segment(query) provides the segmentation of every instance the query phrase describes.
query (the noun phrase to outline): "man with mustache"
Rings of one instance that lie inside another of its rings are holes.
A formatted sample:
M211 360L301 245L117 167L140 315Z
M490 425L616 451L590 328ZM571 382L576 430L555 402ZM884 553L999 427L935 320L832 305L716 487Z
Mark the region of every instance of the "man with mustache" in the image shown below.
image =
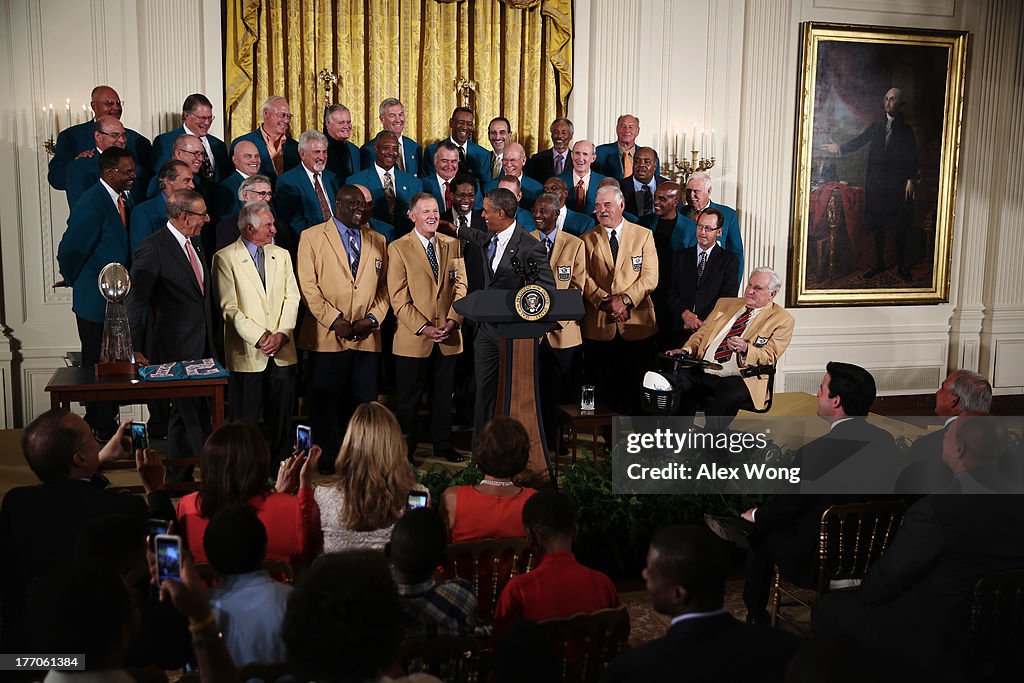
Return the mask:
M541 183L546 182L549 178L560 175L570 167L571 162L569 149L571 145L574 132L573 124L569 119L562 117L552 122L550 129L552 147L538 152L530 158L525 167L525 174Z
M332 171L326 170L328 142L326 136L315 130L308 130L300 136L298 148L301 164L279 176L275 196L275 202L280 220L288 224L297 237L308 227L328 221L333 217L332 206L340 183Z

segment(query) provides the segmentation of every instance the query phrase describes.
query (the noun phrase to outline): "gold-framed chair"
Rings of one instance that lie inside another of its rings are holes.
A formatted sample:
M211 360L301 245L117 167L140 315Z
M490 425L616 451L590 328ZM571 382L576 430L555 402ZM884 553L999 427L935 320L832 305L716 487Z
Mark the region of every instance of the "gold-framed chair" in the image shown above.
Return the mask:
M599 680L607 664L627 648L630 629L628 610L624 605L591 613L580 613L567 618L547 620L538 623L539 628L550 641L554 643L562 661L562 683L592 683Z
M505 586L514 576L531 571L533 564L533 554L525 537L453 543L446 546L447 562L444 573L445 578L463 578L473 583L478 602L478 620L485 624L492 623L498 597Z
M841 589L832 586L835 581L845 588L859 585L871 565L885 552L900 526L906 511L906 503L895 501L873 501L832 505L822 514L819 531L818 564L815 589L803 589L787 582L776 565L774 569L769 602L770 624L776 626L780 618L785 618L780 614L781 608L798 605L808 609L813 600L831 590Z
M447 636L435 638L420 638L403 640L399 648L399 661L408 673L428 673L450 683L476 683L486 681L489 673L490 652L487 639L478 638L473 636Z
M1004 681L1019 677L1024 667L1024 648L1020 647L1024 640L1024 567L997 571L984 576L976 583L972 596L968 633L967 664L971 681Z

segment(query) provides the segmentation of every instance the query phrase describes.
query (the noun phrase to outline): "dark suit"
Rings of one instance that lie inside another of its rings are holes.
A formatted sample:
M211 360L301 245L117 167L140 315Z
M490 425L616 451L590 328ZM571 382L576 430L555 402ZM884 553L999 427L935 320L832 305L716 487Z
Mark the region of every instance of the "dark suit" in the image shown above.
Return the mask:
M412 224L407 215L411 198L416 194L424 190L422 181L409 173L399 171L397 167L391 169L396 195L395 207L393 216L389 214L382 181L375 167L371 167L353 175L345 180L346 185L360 184L370 191L374 206L373 217L395 227L395 236L399 237L411 230Z
M1015 495L970 496L941 494L927 496L909 507L902 525L887 551L871 568L858 591L829 593L814 603L811 616L815 634L851 637L869 648L906 664L922 680L940 680L939 673L954 679L962 667L972 589L979 578L997 570L1024 566L1024 509ZM952 485L947 492L960 490Z
M767 627L742 624L727 613L685 619L670 627L664 636L627 651L611 662L601 678L603 683L645 683L658 681L782 681L786 667L797 646L798 640L784 631Z
M849 154L869 144L865 177L865 231L872 232L888 229L908 230L913 216L913 203L905 198L905 187L907 180L915 180L918 172L918 154L916 140L913 130L906 123L902 114L897 113L893 118L890 140L886 145L886 117L869 125L861 134L841 145L840 150L843 155Z
M149 510L143 498L105 490L95 482L78 479L69 479L34 485L13 488L5 494L0 511L0 579L3 586L2 616L3 636L0 640L0 649L6 652L25 651L29 646L25 639L25 601L30 587L34 581L51 569L70 562L74 556L77 538L87 523L106 515L130 515L143 522L147 517L174 518L174 511L165 491L156 491L149 496Z
M67 167L81 152L95 148L94 121L89 121L69 128L59 134L55 143L55 153L49 162L47 180L54 189L65 190ZM126 148L141 167L147 170L150 166L151 144L149 140L133 130L126 128L127 138Z
M723 213L723 224L722 231L717 240L719 245L737 255L739 262L739 273L742 278L744 262L743 245L736 211L730 207L710 201L707 208L715 208ZM683 226L681 232L673 233L672 245L675 250L696 245L696 219L692 217L689 208L684 206L676 224ZM741 288L744 283L739 280L738 284Z
M524 167L524 174L543 184L550 178L559 175L556 171L554 163L554 152L553 148L548 148L537 153L529 158ZM563 171L572 169L571 156L571 149L567 149L563 166Z
M490 176L490 153L483 147L472 140L467 140L465 147L465 159L460 158L459 173L468 173L480 179ZM440 142L428 146L423 154L423 161L420 171L421 177L430 177L436 174L434 163L434 155ZM452 141L450 137L445 140Z
M187 134L182 125L175 130L158 135L153 142L152 161L151 170L154 175L158 175L162 164L172 157L174 143L179 136ZM216 183L234 170L233 166L229 159L225 143L215 136L208 134L206 138L214 158L211 161L214 173L212 183Z
M617 141L596 146L595 152L596 156L593 166L594 170L606 176L615 178L620 180L624 178L624 172L621 154ZM640 149L640 145L634 145L632 152L633 156ZM657 161L655 168L656 175L660 172L660 161Z
M208 209L211 210L211 222L215 222L228 216L238 214L243 206L242 202L238 197L238 193L241 183L246 179L235 169L231 174L215 186L211 188L207 198Z
M544 192L542 183L538 182L524 173L520 180L522 197L520 201L520 206L528 211L532 210L532 207L537 198ZM493 190L498 188L499 178L492 180L485 185L483 191L485 195Z
M486 286L487 271L484 261L484 251L478 244L465 236L461 236L463 256L467 274L467 293L482 289ZM467 219L468 226L484 234L487 234L487 227L480 210L474 210ZM458 217L449 212L442 213L441 219L452 222L458 228ZM467 343L467 350L472 351L471 345ZM466 321L473 325L472 321Z
M230 149L232 155L235 145L241 141L249 141L256 145L260 155L261 163L259 174L267 176L270 180L272 185L276 184L278 176L268 149L260 128L239 137L232 141ZM293 138L285 138L282 151L283 159L283 171L289 170L300 164L300 159L298 151L298 144Z
M954 475L943 459L943 439L950 426L946 424L943 428L924 435L915 440L910 448L908 456L909 463L897 477L895 492L900 495L917 495L937 492L950 484Z
M715 245L708 254L701 280L697 280L698 247L693 247L673 254L668 273L659 282L670 282L669 290L662 295L657 289L653 297L657 317L668 331L671 340L678 341L691 334L684 329L681 314L688 309L703 321L710 314L719 298L737 296L738 261L735 255ZM664 307L664 317L660 309L659 305Z
M493 271L486 259L486 249L494 234L473 229L459 230L458 237L474 243L484 252L485 288L491 290L518 290L522 285L522 277L512 268L512 258L516 257L524 266L532 258L539 268L538 284L551 292L556 288L553 275L543 247L540 242L530 236L525 230L517 227L505 248L497 267ZM476 382L476 395L474 411L474 444L481 430L493 416L498 385L499 337L495 324L484 323L477 325L477 333L473 345Z
M564 181L567 187L569 194L566 200L566 206L571 210L587 215L593 214L595 210L597 190L599 183L606 177L594 171L591 172L584 205L583 207L576 206L576 191L573 176L573 170L571 165L568 170L558 177Z
M191 239L203 276L203 289L198 284L186 253L170 230L166 227L141 242L134 255L131 272L132 287L128 299L128 311L135 348L143 348L143 336L147 332L153 336L151 363L161 363L210 357L214 354L213 329L211 318L211 295L213 283L198 238ZM204 398L173 399L169 418L168 435L168 455L172 458L198 456L209 433L208 407ZM177 479L190 477L191 467L187 471L169 473L169 478ZM145 327L141 324L143 312L151 323Z
M619 184L623 194L625 202L625 211L639 217L653 212L653 200L654 190L651 191L651 197L650 202L646 207L646 211L642 214L639 205L633 175L619 180ZM653 181L655 184L655 188L668 181L668 179L655 174Z
M449 213L454 209L446 204L442 187L439 183L437 173L421 179L424 192L428 192L433 195L438 202L439 211L443 214ZM476 185L476 194L474 202L474 210L480 210L483 206L483 195L480 190L479 185ZM454 186L449 181L449 192L454 194Z
M360 161L360 152L358 146L347 140L335 140L323 130L328 142L328 155L326 169L332 172L338 178L345 178L356 173L361 170Z
M276 186L274 204L277 210L276 215L283 222L289 225L297 237L302 231L311 226L318 225L331 218L331 213L325 218L316 192L304 165L301 164L281 175ZM332 172L326 170L321 174L320 181L326 200L333 213L335 196L339 188L339 180Z
M405 173L415 176L420 176L423 168L421 160L422 152L420 145L414 140L403 135L401 139L401 146L405 162ZM361 170L370 169L376 162L375 140L371 139L360 148L360 160L359 165ZM353 171L354 174L359 171Z

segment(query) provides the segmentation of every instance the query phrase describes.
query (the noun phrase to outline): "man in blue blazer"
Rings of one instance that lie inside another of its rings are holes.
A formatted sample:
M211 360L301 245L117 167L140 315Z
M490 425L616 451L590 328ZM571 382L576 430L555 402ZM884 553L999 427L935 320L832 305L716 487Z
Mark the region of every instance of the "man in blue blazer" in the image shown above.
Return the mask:
M595 170L602 174L619 180L632 174L635 156L638 150L636 139L640 130L640 124L639 119L631 114L622 114L617 121L616 130L617 138L616 142L603 144L596 148ZM655 173L660 172L660 166L656 166Z
M350 141L353 127L351 113L349 109L343 105L335 103L326 109L324 115L324 125L323 132L327 138L328 146L327 169L334 173L337 178L346 178L361 170L359 148Z
M454 191L454 180L459 170L459 152L457 147L449 141L445 140L440 142L435 149L433 160L434 174L421 179L425 191L431 193L438 202L439 212L443 214L452 208L452 195Z
M189 134L181 134L174 140L171 158L181 161L189 165L193 175L194 191L198 192L205 197L212 187L210 183L204 182L201 172L205 158L205 152L202 144L197 136ZM146 198L155 198L160 192L156 176L148 184Z
M330 171L326 170L328 144L326 136L317 130L309 130L301 134L298 145L301 163L296 167L282 174L278 180L274 201L278 219L288 224L295 233L295 240L308 227L329 221L333 216L332 208L339 185L337 177Z
M559 215L556 221L557 229L564 230L569 234L579 237L595 227L595 222L593 217L567 209L566 202L569 193L565 181L558 177L551 177L544 184L544 193L551 194L559 198Z
M300 163L297 142L287 135L292 116L288 101L282 96L270 96L262 107L262 123L259 128L235 139L231 145L232 154L236 145L241 141L249 141L256 145L261 159L260 174L267 176L275 184L279 175L294 167Z
M176 129L157 136L153 141L152 170L155 175L164 162L171 158L175 140L181 135L185 134L197 136L203 146L205 159L201 162L199 177L206 186L210 186L225 177L232 170L228 160L227 147L223 141L208 133L214 118L212 111L212 104L204 94L194 93L187 97L182 106L182 117L183 125Z
M637 223L654 231L655 244L659 259L659 265L663 270L664 279L659 278L659 282L667 282L670 275L670 267L674 253L697 246L695 223L687 226L687 220L680 211L682 203L682 189L678 183L669 181L657 186L654 197L654 212L641 217Z
M126 148L126 130L118 119L110 115L97 118L93 125L94 154L87 156L82 156L74 160L67 166L66 177L66 193L69 209L73 207L84 192L96 184L100 180L99 157L103 151L112 147ZM133 202L144 199L145 180L149 176L136 158L137 171L143 176L141 180L137 178L133 186L131 198Z
M259 152L255 144L248 141L240 141L235 146L232 153L231 160L234 170L211 190L208 203L216 220L238 214L244 204L239 196L239 190L242 183L246 178L258 175L261 164ZM269 202L272 197L268 196L259 199Z
M518 180L513 176L502 176L494 189L500 188L509 190L515 196L518 206L515 216L515 220L520 227L528 232L532 232L536 230L536 222L531 212L525 209L522 203L522 191Z
M394 238L402 236L412 229L412 224L407 215L410 200L416 194L423 191L422 180L395 168L400 152L397 135L388 131L383 131L377 135L375 143L376 160L371 167L351 176L345 181L346 185L362 185L370 191L374 204L373 217L395 227Z
M491 154L484 148L470 139L473 132L475 118L472 110L467 107L456 107L449 121L450 133L448 140L458 148L460 157L459 173L468 173L481 179L490 173L487 169ZM426 148L421 176L428 177L435 172L433 165L433 156L439 143L435 143Z
M130 241L132 254L143 239L164 227L167 221L166 202L172 192L183 189L194 190L193 175L190 165L179 160L174 159L164 162L157 177L159 189L158 195L139 204L132 210L130 218Z
M599 184L606 176L591 169L595 157L594 144L587 140L580 140L573 145L571 156L572 168L558 177L565 183L569 191L568 206L576 212L588 215L593 214L595 210L597 189Z
M506 149L511 140L511 124L507 118L500 116L491 120L488 125L488 139L492 148L488 160L483 169L484 175L482 179L485 183L497 180L502 174L502 165Z
M625 199L626 211L640 217L654 212L653 197L658 186L668 181L668 179L656 174L655 170L658 164L658 155L654 149L647 147L638 147L634 159L633 174L620 180L619 184Z
M502 177L514 177L520 182L522 198L519 205L528 212L532 210L533 203L543 192L543 185L537 181L525 175L523 171L526 161L526 152L521 144L513 142L508 144L505 148L502 163ZM498 187L498 178L485 185L484 190L485 194Z
M696 243L696 221L702 211L710 206L722 212L724 219L722 231L717 241L721 246L737 255L739 262L739 279L738 286L742 285L744 259L742 238L740 233L737 214L733 208L711 202L712 183L709 174L697 171L688 178L685 188L685 204L681 213L687 236L686 248Z
M72 209L67 222L67 228L58 246L57 261L63 281L74 290L72 309L76 316L82 351L83 366L91 368L99 361L106 304L97 287L98 274L107 264L115 262L128 266L131 258L128 225L128 203L124 195L131 189L135 179L135 162L128 151L119 147L112 147L99 154L100 181L86 191ZM116 430L114 403L86 403L86 420L100 437L109 437Z
M396 165L399 171L419 177L423 172L421 160L422 150L418 142L403 135L405 126L405 109L403 104L395 98L387 98L380 103L379 110L379 116L383 131L388 131L394 134L399 142L399 155ZM376 158L375 144L376 136L367 141L360 150L360 165L363 170L369 169L374 165Z
M92 156L96 154L93 134L95 119L108 115L120 120L124 108L117 92L107 85L94 87L91 97L91 106L94 113L94 120L72 126L64 130L58 135L55 145L55 152L49 163L47 180L54 189L65 190L67 167L75 159L81 156ZM140 169L150 167L151 144L148 139L131 129L125 129L127 136L126 147L137 161Z

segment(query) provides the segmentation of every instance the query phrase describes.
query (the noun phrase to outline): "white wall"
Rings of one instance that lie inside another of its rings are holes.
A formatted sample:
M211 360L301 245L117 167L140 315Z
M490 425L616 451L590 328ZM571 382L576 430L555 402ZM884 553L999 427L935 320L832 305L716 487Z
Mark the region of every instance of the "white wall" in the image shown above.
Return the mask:
M1009 0L576 0L575 86L569 106L579 139L613 141L616 115L628 111L641 117L641 143L664 149L665 135L699 123L715 128L717 139L714 198L738 209L749 268L766 263L785 273L789 243L799 23L806 20L967 30L972 32L956 213L950 303L942 305L794 310L798 325L790 351L783 357L780 389L814 391L826 360L842 358L873 370L883 394L932 392L950 367L973 367L992 379L998 393L1020 392L1024 386L1024 239L1024 168L1024 118L1024 50L1021 3ZM53 257L68 215L64 194L48 188L39 107L52 101L59 110L67 96L78 109L96 83L112 84L126 102L124 123L149 137L175 126L182 99L191 91L205 92L223 117L220 1L209 0L0 0L0 90L9 94L0 110L0 231L0 264L3 286L0 334L0 428L24 422L50 405L43 387L67 351L79 348L68 292L50 288L58 278ZM212 129L220 136L223 118Z
M882 394L933 392L951 367L976 368L992 380L996 393L1019 393L1024 387L1024 267L1024 241L1019 238L1024 222L1021 164L1024 128L1020 115L1024 94L1021 4L1016 0L876 0L577 0L575 81L570 110L578 135L601 143L613 140L616 115L631 111L642 118L640 142L662 148L665 133L696 120L716 129L719 139L713 197L739 210L747 269L768 264L785 275L788 261L800 22L815 21L971 31L968 88L965 106L949 303L930 306L810 308L792 310L798 325L789 351L782 357L780 390L815 391L827 360L840 359L860 364L873 371Z

